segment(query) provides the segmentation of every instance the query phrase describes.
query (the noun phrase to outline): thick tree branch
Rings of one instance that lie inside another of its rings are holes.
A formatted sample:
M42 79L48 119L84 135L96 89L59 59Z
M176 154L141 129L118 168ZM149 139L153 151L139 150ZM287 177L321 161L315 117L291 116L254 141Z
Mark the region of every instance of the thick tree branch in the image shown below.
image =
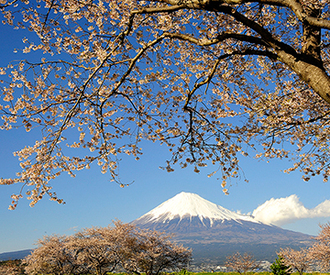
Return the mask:
M302 22L307 22L311 25L322 28L330 29L330 20L315 17L307 15L304 10L299 1L295 0L191 0L187 1L177 0L155 0L158 2L164 2L171 5L184 7L190 9L197 9L213 11L217 11L226 5L240 5L248 3L260 3L266 5L271 5L290 8L296 15L298 19Z
M298 19L302 22L306 22L312 26L318 27L321 28L330 29L330 20L320 18L306 14L306 13L303 8L299 1L295 0L283 0L283 2L285 6L290 8L296 15Z
M217 44L227 39L233 39L241 41L249 42L249 43L258 45L267 46L267 44L261 39L256 37L245 35L228 32L226 32L219 35L213 39L202 39L198 39L190 35L179 33L167 33L166 36L168 37L175 38L189 42L190 42L199 46L209 46Z

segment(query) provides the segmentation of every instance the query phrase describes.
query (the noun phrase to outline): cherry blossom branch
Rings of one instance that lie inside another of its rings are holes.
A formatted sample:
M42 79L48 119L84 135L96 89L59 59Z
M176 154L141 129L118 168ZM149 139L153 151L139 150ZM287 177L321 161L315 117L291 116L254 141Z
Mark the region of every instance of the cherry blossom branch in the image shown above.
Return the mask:
M12 2L8 2L7 4L2 4L0 5L0 9L2 9L10 6L17 2L17 0L13 0Z
M176 10L178 10L183 7L189 9L197 9L213 11L220 11L226 5L241 5L249 3L258 3L266 5L271 5L290 8L296 15L298 19L302 22L307 22L311 25L322 28L330 29L330 20L308 16L305 12L302 6L299 1L295 0L201 0L183 0L154 0L154 2L164 2L174 6Z

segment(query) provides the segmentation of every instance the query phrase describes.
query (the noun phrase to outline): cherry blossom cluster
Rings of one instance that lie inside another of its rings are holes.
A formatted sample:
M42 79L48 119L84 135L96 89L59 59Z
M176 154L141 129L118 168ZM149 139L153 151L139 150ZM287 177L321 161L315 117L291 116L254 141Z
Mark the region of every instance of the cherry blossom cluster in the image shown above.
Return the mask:
M143 152L141 142L145 140L168 146L169 154L161 168L171 173L178 166L184 168L190 165L197 174L205 166L213 164L215 169L209 176L217 174L224 192L228 193L231 179L245 179L238 161L244 156L266 159L277 158L282 159L291 158L294 164L285 171L301 170L305 181L316 175L321 175L326 182L330 174L329 144L330 86L329 68L330 22L329 2L322 0L304 1L280 0L266 1L209 0L165 0L151 1L129 0L70 0L9 1L1 0L0 5L4 24L34 32L22 40L26 47L20 51L28 57L0 69L0 105L1 129L10 130L20 127L39 136L35 142L16 152L22 170L10 178L0 179L2 185L16 184L22 187L20 192L12 196L13 202L10 208L14 209L25 191L32 206L46 195L60 203L64 203L52 189L52 180L65 173L73 177L77 171L96 165L122 187L129 185L129 181L121 181L119 173L119 161L125 154L139 160Z

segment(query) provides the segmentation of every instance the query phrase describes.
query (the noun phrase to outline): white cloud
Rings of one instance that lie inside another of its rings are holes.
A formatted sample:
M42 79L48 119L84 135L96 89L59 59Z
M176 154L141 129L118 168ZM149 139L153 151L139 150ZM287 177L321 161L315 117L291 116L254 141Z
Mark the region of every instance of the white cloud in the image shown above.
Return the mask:
M307 218L324 217L330 217L330 200L326 200L315 207L311 209L307 209L300 201L297 195L294 194L288 197L275 199L275 197L267 201L255 209L252 214L256 219L264 223L268 224L272 224L280 226L291 222L295 220Z

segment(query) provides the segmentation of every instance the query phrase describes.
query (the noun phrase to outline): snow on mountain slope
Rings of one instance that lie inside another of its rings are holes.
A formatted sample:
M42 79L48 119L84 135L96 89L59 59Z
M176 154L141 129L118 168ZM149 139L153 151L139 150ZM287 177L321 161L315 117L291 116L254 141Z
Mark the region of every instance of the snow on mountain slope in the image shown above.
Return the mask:
M160 205L149 212L142 216L138 220L143 220L146 222L162 222L164 223L179 217L181 221L181 219L186 218L190 216L190 220L191 219L196 216L201 220L202 224L204 219L210 219L210 227L215 220L232 220L237 221L241 220L260 223L251 216L243 215L233 212L220 206L206 200L196 194L191 193L181 192L172 198L166 201Z
M148 229L173 234L173 240L193 249L193 255L194 261L207 262L213 261L217 264L223 260L229 255L239 251L240 253L251 252L257 257L261 259L273 260L276 256L276 252L281 247L291 247L295 249L312 245L311 236L297 232L286 230L276 226L268 225L256 220L251 216L242 215L231 211L208 201L195 194L182 192L161 204L160 205L131 223L142 229Z

